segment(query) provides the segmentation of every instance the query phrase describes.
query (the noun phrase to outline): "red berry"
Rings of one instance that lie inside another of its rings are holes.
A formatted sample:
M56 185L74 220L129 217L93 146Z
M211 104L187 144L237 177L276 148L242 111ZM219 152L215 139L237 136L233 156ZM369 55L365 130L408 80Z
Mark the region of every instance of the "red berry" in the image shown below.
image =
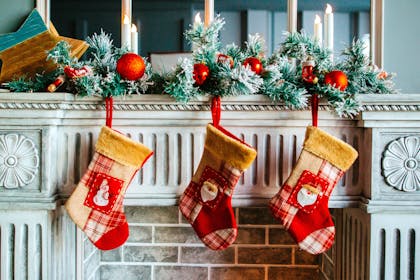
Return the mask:
M225 62L229 61L230 68L233 68L234 64L233 58L230 56L223 54L218 54L217 58L217 62L220 63L227 63Z

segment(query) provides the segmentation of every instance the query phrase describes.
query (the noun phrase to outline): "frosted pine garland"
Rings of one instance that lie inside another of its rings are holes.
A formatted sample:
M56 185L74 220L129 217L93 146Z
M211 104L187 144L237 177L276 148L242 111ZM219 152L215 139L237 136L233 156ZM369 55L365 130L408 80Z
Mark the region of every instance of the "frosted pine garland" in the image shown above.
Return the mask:
M67 81L63 90L85 96L97 95L106 97L130 94L159 93L170 94L176 101L187 102L200 95L229 96L261 94L268 96L275 103L282 102L291 109L307 108L310 95L316 94L325 99L333 110L340 116L355 116L359 111L360 105L357 99L358 94L373 93L396 93L392 80L393 76L370 64L369 59L363 53L364 45L359 41L355 41L345 50L337 63L331 61L330 51L320 46L310 37L304 33L285 33L286 39L270 57L265 56L265 42L259 34L250 35L243 49L233 43L223 47L218 39L225 22L222 18L217 17L207 28L203 23L193 25L185 33L187 40L193 47L192 59L181 59L172 71L162 74L153 72L150 63L146 61L146 71L144 76L136 81L123 80L116 71L116 62L127 50L114 47L110 36L103 32L94 35L86 40L90 47L87 61L78 61L70 57L69 45L65 42L61 42L49 52L48 58L57 64L57 70L48 74L37 74L33 79L20 78L8 84L13 91L43 91L57 76L62 75L64 66L78 67L89 66L93 71L90 75ZM348 87L343 91L325 83L325 75L333 70L339 70L345 73L348 79ZM310 56L314 62L314 73L319 80L314 84L305 83L302 78L302 64ZM194 65L197 63L205 64L209 70L209 76L201 86L197 85L194 79ZM248 66L244 66L244 61L251 57L257 58L264 68L260 75L255 73ZM219 60L219 55L225 55L229 59Z

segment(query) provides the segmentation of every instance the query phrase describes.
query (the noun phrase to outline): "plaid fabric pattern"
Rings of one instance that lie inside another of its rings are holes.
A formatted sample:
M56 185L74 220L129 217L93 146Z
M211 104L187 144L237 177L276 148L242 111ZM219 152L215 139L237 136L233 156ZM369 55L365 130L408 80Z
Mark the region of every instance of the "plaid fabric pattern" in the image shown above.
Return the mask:
M287 229L289 228L292 221L299 209L293 206L287 202L293 190L291 186L284 184L281 189L279 193L273 197L270 201L270 208L275 218L281 221L282 225ZM329 163L328 161L324 160L322 163L317 175L318 176L328 181L329 185L325 191L324 196L329 197L334 187L340 178L343 176L344 172Z
M242 174L242 171L229 165L226 162L222 161L217 171L207 166L204 170L200 177L200 181L198 184L192 181L190 183L180 198L179 208L184 217L192 224L201 222L199 221L195 221L203 207L215 208L220 207L220 201L224 195L231 197L234 189L238 181ZM237 234L237 227L225 228L227 229L216 230L205 235L202 239L203 243L211 249L216 250L221 250L226 248L236 240ZM201 198L201 188L204 182L208 181L218 186L219 192L214 200L203 202ZM228 217L213 217L216 219L222 219Z
M230 196L232 196L233 192L234 189L241 176L243 171L238 169L231 166L225 162L222 162L220 170L220 172L225 179L229 182L229 186L225 189L225 193Z
M109 214L105 214L99 211L92 209L83 230L92 242L95 242L101 238L103 234L123 223L127 222L126 221L122 206L123 196L120 195L117 199L115 203L113 208ZM96 152L95 153L93 159L90 164L87 171L84 175L81 180L82 184L89 188L93 185L97 173L102 173L109 174L112 168L115 161Z
M202 206L199 202L199 201L196 197L196 193L198 192L199 188L198 184L195 183L191 181L189 185L184 192L181 197L180 200L179 208L181 212L190 223L193 223L198 215L202 207Z
M329 197L332 191L337 183L344 174L344 172L331 164L327 161L325 159L322 163L320 168L318 172L318 176L328 181L329 182L329 186L325 192L324 196L325 195Z
M318 254L323 252L329 249L332 245L334 241L335 235L335 230L334 226L329 226L331 227L322 228L313 232L310 234L298 244L300 248L312 254ZM344 172L331 164L324 159L318 172L318 176L326 180L329 184L325 192L325 196L329 197L331 193L338 181L344 174Z
M89 165L87 170L81 179L81 183L89 188L93 185L96 176L95 174L97 173L101 173L108 174L110 171L115 161L96 152L95 153L91 162Z
M207 235L203 238L204 243L210 248L213 250L222 250L226 248L230 245L236 240L237 234L237 229L235 228L230 228L228 229L218 230L211 233Z
M87 235L92 242L96 242L107 232L126 222L125 213L124 215L121 198L117 203L114 210L108 215L106 215L101 212L96 210L92 210L89 217L83 230Z
M316 231L309 235L303 240L298 244L300 248L312 254L318 254L327 250L331 247L334 241L335 235L335 230L334 226L330 226L332 227L327 227Z
M201 185L191 181L189 185L184 192L181 197L179 207L180 210L189 222L193 223L200 211L203 205L199 198ZM240 170L230 166L223 161L220 166L220 173L214 174L222 178L218 180L214 180L213 178L207 178L206 174L208 170L206 168L201 177L200 181L211 181L216 185L220 185L221 181L227 181L227 186L219 186L219 191L224 191L225 195L232 196L234 188L239 179L242 174ZM216 199L220 198L219 194ZM210 205L214 203L209 202ZM217 200L216 203L217 206Z
M282 187L280 192L270 200L270 208L275 218L277 218L281 222L283 226L287 229L289 228L292 221L299 209L286 202L294 189L290 186L285 183Z
M338 157L345 157L346 153L342 154L336 154L340 150L333 147L329 148L327 143L321 143L311 136L318 137L319 132L332 141L337 141L332 137L328 137L323 133L308 129L306 135L308 142L308 146L304 145L304 149L300 155L298 162L286 182L291 185L284 184L281 189L270 201L270 208L275 216L286 228L298 244L300 248L312 254L319 254L325 251L331 247L334 241L335 233L335 227L328 208L328 201L332 191L339 180L344 175L344 171L331 164L326 158L330 159L333 162L338 162ZM316 155L316 151L320 148L329 154L322 157ZM349 147L346 147L347 152L347 156L354 153ZM341 142L337 142L336 145L344 147ZM315 139L316 144L310 143ZM306 146L311 149L305 149Z
M270 204L270 209L272 210L273 214L281 223L286 229L289 229L299 209L295 207L287 202L295 188L285 184L284 184L278 194L271 199ZM333 225L328 227L319 229L309 234L302 240L298 244L300 248L312 254L318 254L327 250L331 247L334 241L335 233L335 229ZM324 196L328 198L337 183L344 174L344 172L325 160L323 160L317 174L317 176L327 181L328 185L324 191L323 197ZM317 212L315 212L307 215L317 215Z

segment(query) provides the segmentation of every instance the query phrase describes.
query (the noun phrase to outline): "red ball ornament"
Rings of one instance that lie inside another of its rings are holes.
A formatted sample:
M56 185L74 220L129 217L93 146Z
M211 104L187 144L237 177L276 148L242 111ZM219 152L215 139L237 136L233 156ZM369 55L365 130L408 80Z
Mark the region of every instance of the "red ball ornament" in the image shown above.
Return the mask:
M249 65L249 66L253 72L254 72L258 75L262 73L263 67L261 62L258 58L252 57L246 58L243 64L245 67Z
M229 62L230 68L233 68L234 64L233 58L230 56L223 54L218 54L217 57L217 63L221 63L221 64Z
M127 80L137 80L141 78L144 74L145 70L145 63L143 59L143 58L136 54L132 53L127 53L120 57L121 58L117 61L117 65L116 70L121 76L123 78Z
M336 88L342 91L343 91L347 88L348 84L348 80L346 75L344 72L337 70L335 70L330 72L325 75L325 83L331 85Z
M210 73L210 71L208 67L205 64L199 63L195 64L194 63L193 73L193 77L197 85L201 86L200 85L204 84Z

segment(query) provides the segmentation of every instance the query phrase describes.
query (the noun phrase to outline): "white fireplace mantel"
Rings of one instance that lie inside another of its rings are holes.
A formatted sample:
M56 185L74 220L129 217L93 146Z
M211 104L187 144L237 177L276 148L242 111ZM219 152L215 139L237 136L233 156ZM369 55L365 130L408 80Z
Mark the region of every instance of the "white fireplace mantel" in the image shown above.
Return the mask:
M105 105L102 99L90 97L83 98L63 93L0 93L0 203L1 257L9 254L7 245L14 232L7 230L11 224L15 227L25 225L38 236L32 240L27 250L32 250L40 259L29 267L45 279L67 279L56 271L64 270L71 274L77 265L66 254L77 254L77 249L67 241L73 233L71 223L60 206L71 193L89 163L100 128L105 122ZM420 163L412 152L420 146L420 94L398 95L361 95L362 112L355 118L337 118L325 103L320 102L319 127L351 144L359 151L359 158L334 189L330 202L330 208L343 208L342 234L346 235L346 221L362 221L364 235L370 242L366 250L370 279L377 279L385 265L374 252L381 249L386 254L396 254L375 241L382 232L412 230L417 231L415 244L420 244L420 225L404 222L420 218L420 187L403 180L404 176L420 176ZM176 103L170 96L153 94L115 98L113 127L154 150L154 155L136 176L127 191L125 205L176 205L177 199L187 185L201 157L206 123L211 121L209 98L203 97L187 104ZM242 96L222 99L222 124L257 149L258 156L254 163L245 173L234 192L233 206L249 206L264 205L277 191L289 174L300 152L306 127L311 124L311 113L307 110L290 110L286 106L273 104L264 96ZM342 255L339 261L344 263L355 259L346 249L363 236L342 238ZM402 266L413 261L418 274L420 269L420 257L414 259L398 258L397 264ZM2 269L0 279L8 279L7 271ZM22 173L19 164L23 161L26 171ZM402 240L402 248L413 249ZM394 173L396 165L402 167L401 172ZM402 279L406 279L403 270L398 270ZM57 260L53 266L48 263L53 258ZM52 231L60 233L51 238Z
M32 143L38 158L38 172L30 183L26 185L11 187L0 186L0 205L11 203L31 203L40 207L39 203L50 209L58 198L66 198L71 192L89 163L99 130L105 119L104 102L100 98L90 97L84 98L62 93L1 93L0 100L1 135L13 134L22 136ZM155 154L146 164L129 188L125 203L129 205L173 205L188 183L200 159L205 127L211 120L208 96L186 104L176 103L168 95L142 95L115 98L113 127L155 150ZM362 198L373 199L397 195L381 175L381 158L386 146L391 140L408 135L419 137L420 117L420 95L362 95L362 113L354 119L340 118L330 112L327 104L320 102L319 126L353 145L360 153L360 159L335 189L330 202L331 207L340 208L365 202ZM285 106L272 104L265 96L242 96L222 99L222 124L257 148L259 156L236 188L234 198L234 205L257 205L263 203L275 193L287 177L300 151L306 126L310 124L311 113L306 110L290 110ZM407 199L413 203L419 196L411 192ZM370 177L366 172L367 168L371 168Z

